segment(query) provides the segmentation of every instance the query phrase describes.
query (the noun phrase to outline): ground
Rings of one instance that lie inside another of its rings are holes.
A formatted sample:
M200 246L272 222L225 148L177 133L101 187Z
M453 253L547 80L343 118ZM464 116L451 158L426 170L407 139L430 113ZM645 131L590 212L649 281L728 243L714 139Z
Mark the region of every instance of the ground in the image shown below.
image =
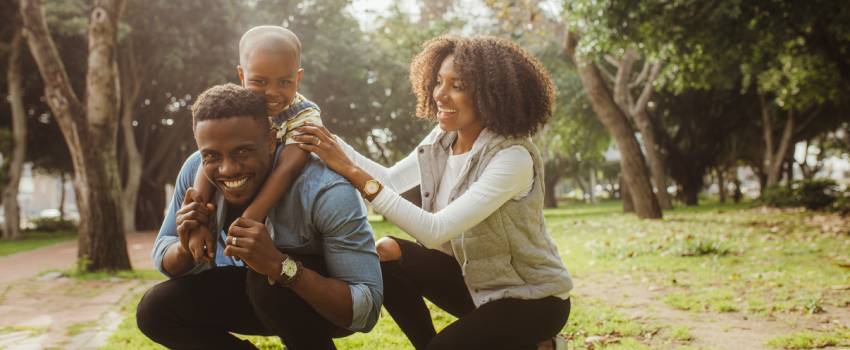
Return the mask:
M850 219L798 210L780 210L729 205L709 205L666 212L663 221L637 220L633 215L621 214L618 202L591 206L576 206L546 211L548 228L560 247L561 255L572 274L576 287L571 296L574 309L561 335L569 339L571 349L775 349L850 348ZM32 266L55 255L67 243L0 258L0 349L45 348L162 349L140 335L134 324L135 304L143 291L162 277L150 270L116 276L51 273L7 278L26 261ZM337 340L339 349L410 349L409 344L385 311L374 331ZM131 240L130 251L137 269L151 267L147 254L152 233ZM396 227L385 222L373 222L377 235L403 235ZM281 349L277 338L250 338L263 349ZM434 307L434 316L439 329L451 322L452 318ZM73 264L73 254L68 254L66 270ZM53 265L42 270L58 269Z

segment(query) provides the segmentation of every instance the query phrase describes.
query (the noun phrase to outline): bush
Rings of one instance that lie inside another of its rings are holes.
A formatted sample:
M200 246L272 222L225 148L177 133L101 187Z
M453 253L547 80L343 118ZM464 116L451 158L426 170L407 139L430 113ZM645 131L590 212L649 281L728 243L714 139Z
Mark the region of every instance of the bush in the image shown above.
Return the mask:
M74 222L67 220L63 220L58 217L37 217L30 220L33 225L33 231L53 232L66 231L77 231L77 226Z
M762 204L774 207L782 208L800 206L799 202L799 198L797 198L795 191L785 186L775 185L764 190L759 200Z
M842 196L836 199L831 205L830 210L841 214L846 215L850 214L850 192L847 192Z
M827 208L835 202L839 195L837 188L837 184L834 180L828 179L820 180L806 180L795 182L797 192L799 197L800 203L808 209L818 210Z
M805 207L812 210L817 210L829 208L839 198L840 194L837 190L837 185L835 181L830 179L816 179L812 180L801 180L793 182L790 189L785 186L774 186L766 189L760 199L763 204L775 207Z

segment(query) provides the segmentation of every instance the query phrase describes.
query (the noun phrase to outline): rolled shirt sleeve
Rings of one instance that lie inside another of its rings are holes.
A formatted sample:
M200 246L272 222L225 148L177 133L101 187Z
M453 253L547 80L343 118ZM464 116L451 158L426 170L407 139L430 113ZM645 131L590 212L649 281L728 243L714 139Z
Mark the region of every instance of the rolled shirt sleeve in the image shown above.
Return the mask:
M322 234L325 259L330 276L348 283L353 305L351 325L347 328L353 331L367 332L373 328L378 319L383 298L383 285L379 262L375 247L372 229L368 222L366 209L359 195L350 183L339 179L318 194L312 209L312 215L315 227Z

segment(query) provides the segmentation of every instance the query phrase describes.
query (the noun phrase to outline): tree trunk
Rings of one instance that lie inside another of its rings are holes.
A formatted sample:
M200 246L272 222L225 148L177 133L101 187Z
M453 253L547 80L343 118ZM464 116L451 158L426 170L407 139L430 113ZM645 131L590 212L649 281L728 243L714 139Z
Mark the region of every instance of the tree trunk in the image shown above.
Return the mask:
M120 123L124 144L124 158L126 162L126 175L124 184L122 188L124 231L128 233L133 232L137 229L136 220L136 209L138 201L138 196L143 168L143 158L139 151L132 122L133 122L134 109L138 101L141 90L141 78L138 73L132 41L127 40L127 50L123 62L122 70L124 78L121 99L121 118Z
M662 217L662 212L653 190L645 160L641 151L640 146L635 138L635 133L624 114L616 104L601 75L597 66L591 62L584 62L581 56L575 53L575 42L570 38L576 35L571 33L566 40L565 52L576 64L581 80L594 111L598 118L615 141L621 154L620 166L633 201L636 214L641 218L657 219Z
M766 178L765 186L769 188L778 184L781 175L782 165L788 150L790 146L795 126L795 114L793 110L789 110L779 145L774 150L775 144L773 137L773 112L770 105L766 100L764 96L760 95L763 135L765 146L763 167Z
M17 239L21 238L20 223L20 210L17 198L19 186L26 154L26 118L23 101L20 57L22 45L22 37L19 28L13 33L8 59L7 84L12 113L13 145L13 151L8 171L8 182L3 190L2 197L5 219L4 239Z
M66 188L66 174L63 169L60 173L60 183L61 189L60 187L59 209L58 207L59 213L60 221L64 221L66 217L65 212Z
M78 250L79 263L86 271L128 269L130 265L123 228L120 180L117 163L116 140L119 90L116 59L116 42L118 18L122 4L120 0L96 0L92 6L88 31L89 54L86 82L86 104L81 103L71 87L67 74L48 29L39 0L22 0L21 8L28 45L44 81L46 99L61 130L70 151L74 168L74 183L77 205L80 215Z
M716 168L719 199L720 203L725 203L727 195L726 188L725 176L725 172L721 166Z
M556 208L557 206L556 187L562 176L561 171L560 160L557 156L556 158L547 160L544 169L544 208Z
M637 52L633 50L627 50L621 60L617 61L618 68L614 84L614 100L623 112L633 120L641 135L658 202L662 209L672 209L672 202L666 190L667 186L667 179L664 155L660 150L651 117L647 111L647 107L654 91L653 84L661 69L661 63L657 61L652 63L646 62L643 70L635 82L631 82L632 69L638 56ZM640 96L635 100L632 96L630 86L644 83Z
M628 185L624 178L621 175L620 182L620 192L623 203L623 213L633 213L635 210L634 206L634 202L632 198L631 192L628 187Z
M595 193L595 189L597 185L597 182L596 173L595 169L590 169L590 175L589 173L590 183L589 200L591 204L595 204L596 202Z
M556 181L546 181L544 188L544 208L557 208L557 198L555 194Z
M681 183L680 182L682 191L680 195L684 204L688 206L694 206L698 205L699 197L698 197L703 187L704 183L703 177L704 171L700 171L698 172L690 172L683 177Z

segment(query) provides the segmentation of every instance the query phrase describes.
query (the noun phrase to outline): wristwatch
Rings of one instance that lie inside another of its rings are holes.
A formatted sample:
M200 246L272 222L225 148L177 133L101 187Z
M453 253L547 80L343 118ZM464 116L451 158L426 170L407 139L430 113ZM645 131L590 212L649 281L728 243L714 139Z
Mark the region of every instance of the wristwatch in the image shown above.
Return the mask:
M378 181L374 179L369 179L364 185L362 190L365 199L371 202L380 192L383 188L383 185Z
M301 263L292 259L288 255L284 255L284 259L281 263L281 271L280 275L281 279L281 285L285 287L291 286L297 279L300 275L302 265ZM276 281L272 277L267 277L269 285L274 285Z

